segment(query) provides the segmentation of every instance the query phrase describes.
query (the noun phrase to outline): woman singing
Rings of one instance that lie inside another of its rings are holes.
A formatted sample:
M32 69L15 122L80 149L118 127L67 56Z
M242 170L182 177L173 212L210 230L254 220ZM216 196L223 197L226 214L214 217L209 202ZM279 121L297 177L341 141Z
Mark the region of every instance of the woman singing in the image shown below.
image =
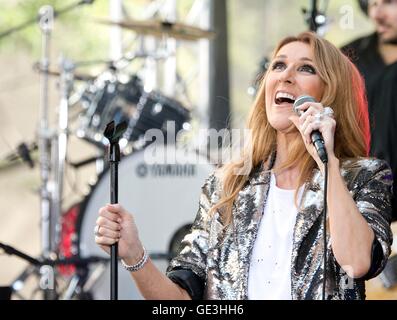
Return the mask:
M365 299L365 281L380 274L390 253L392 234L390 229L392 176L388 163L367 156L369 145L369 125L363 80L354 65L334 45L312 33L305 32L296 37L285 38L277 46L269 68L263 79L249 118L248 127L251 131L251 141L239 160L225 164L207 179L202 189L197 216L190 232L181 243L181 251L171 262L165 275L158 270L149 258L140 240L133 216L119 205L107 205L100 209L96 229L96 242L109 253L109 245L119 241L119 254L143 296L150 299L322 299L324 271L323 219L324 213L324 165L319 158L311 140L311 133L316 130L321 132L328 156L326 281L325 299ZM299 115L293 110L294 101L301 95L311 96L315 102L305 102L298 107ZM244 172L240 169L248 163L250 169Z

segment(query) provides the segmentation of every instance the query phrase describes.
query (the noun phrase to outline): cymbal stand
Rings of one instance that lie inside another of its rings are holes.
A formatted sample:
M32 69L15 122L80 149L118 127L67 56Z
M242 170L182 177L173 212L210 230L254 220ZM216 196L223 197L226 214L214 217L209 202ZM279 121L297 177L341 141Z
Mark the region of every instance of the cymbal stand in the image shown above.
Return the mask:
M59 219L61 211L61 207L64 166L66 158L68 113L71 86L73 82L73 74L74 66L68 61L62 61L61 88L61 100L59 108L59 131L55 133L49 126L49 88L50 44L54 21L54 17L65 13L84 4L92 4L94 0L81 0L60 10L55 10L49 5L42 6L39 10L38 17L0 34L0 38L22 29L38 20L42 39L42 54L40 64L40 100L38 134L38 147L39 151L41 184L40 189L40 199L41 255L39 264L34 262L26 255L16 254L21 258L27 260L30 264L12 284L14 294L18 292L27 278L32 274L40 276L40 288L43 292L44 299L54 299L58 298L56 291L55 264L58 260L56 255L59 229ZM13 255L18 251L12 248Z
M42 35L42 50L41 67L44 72L40 76L40 120L38 137L39 143L39 147L41 186L40 190L41 220L41 244L43 257L49 259L53 250L51 226L52 225L51 208L50 172L51 168L50 158L51 144L51 134L49 126L48 106L49 106L48 74L50 61L50 45L51 33L53 29L54 15L53 7L47 5L40 8L39 13L40 17L39 24ZM54 299L55 289L54 283L49 283L44 289L44 299ZM43 275L41 283L45 283L43 277L46 275Z
M51 216L52 220L51 229L53 233L51 238L52 242L52 249L54 252L59 243L60 227L61 227L59 222L62 212L62 204L64 168L66 159L68 138L68 116L70 96L73 86L73 79L74 64L69 60L62 58L60 62L61 77L59 86L60 88L60 103L58 109L58 131L53 137L53 154L52 159L53 177L53 187L51 207Z
M49 128L49 100L48 79L50 55L50 40L53 27L54 17L54 9L50 6L43 6L39 12L40 17L39 24L42 34L42 50L41 69L44 72L41 74L40 117L39 139L41 186L41 227L42 255L44 259L51 260L57 259L57 246L59 241L60 227L59 223L62 210L63 178L66 158L69 99L73 83L73 76L74 66L71 62L64 59L61 60L60 103L58 111L58 130L55 132ZM50 279L41 279L40 283L46 283L45 287L41 286L44 291L44 299L53 299L57 298L55 285L56 281L49 281L55 277L55 271L52 265L42 267L45 271L42 276ZM75 7L85 2L84 1L73 6Z

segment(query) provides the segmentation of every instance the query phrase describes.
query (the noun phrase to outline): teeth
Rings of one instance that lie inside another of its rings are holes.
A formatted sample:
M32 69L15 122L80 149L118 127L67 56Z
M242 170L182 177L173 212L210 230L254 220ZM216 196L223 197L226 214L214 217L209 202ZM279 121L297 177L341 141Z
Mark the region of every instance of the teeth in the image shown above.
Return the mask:
M296 97L288 93L284 92L278 92L276 95L276 99L281 98L287 98L292 100L296 100Z

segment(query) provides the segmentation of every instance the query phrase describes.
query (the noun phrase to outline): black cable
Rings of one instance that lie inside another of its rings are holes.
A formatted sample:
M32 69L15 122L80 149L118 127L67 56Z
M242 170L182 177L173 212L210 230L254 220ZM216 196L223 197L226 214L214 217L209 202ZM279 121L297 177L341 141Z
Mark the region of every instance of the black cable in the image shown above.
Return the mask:
M323 300L325 300L326 282L326 273L327 253L327 234L326 236L327 228L327 195L328 175L328 163L324 161L324 174L325 172L324 179L324 206L323 213L324 211L323 222L323 230L324 250L324 254L323 279L322 301Z

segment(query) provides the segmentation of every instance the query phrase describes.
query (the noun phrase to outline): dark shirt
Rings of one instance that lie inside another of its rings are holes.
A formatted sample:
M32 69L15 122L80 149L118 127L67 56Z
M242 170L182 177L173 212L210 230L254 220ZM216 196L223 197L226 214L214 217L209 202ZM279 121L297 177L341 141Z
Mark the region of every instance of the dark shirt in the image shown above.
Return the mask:
M379 53L377 47L378 40L376 33L360 38L344 46L342 50L358 68L364 78L367 94L371 133L371 138L370 155L387 161L391 167L394 179L393 186L394 196L392 202L392 217L393 221L397 220L397 129L397 61L390 65L386 65Z

